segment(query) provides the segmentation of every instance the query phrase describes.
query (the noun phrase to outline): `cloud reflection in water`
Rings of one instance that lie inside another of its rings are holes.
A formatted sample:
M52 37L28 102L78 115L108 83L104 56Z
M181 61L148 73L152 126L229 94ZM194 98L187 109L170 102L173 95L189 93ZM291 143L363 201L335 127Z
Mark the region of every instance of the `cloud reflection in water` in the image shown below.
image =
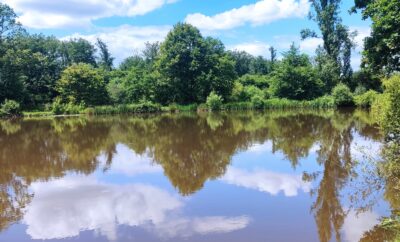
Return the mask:
M117 240L117 225L139 226L159 236L170 237L185 237L197 234L202 235L213 233L226 233L245 228L251 222L247 216L233 217L208 217L188 218L180 215L180 209L184 205L182 200L161 189L148 185L139 184L127 185L114 185L101 183L92 178L71 177L47 182L39 182L32 184L31 188L35 195L25 214L23 221L28 227L27 232L33 239L58 239L78 236L83 231L92 230L112 241Z

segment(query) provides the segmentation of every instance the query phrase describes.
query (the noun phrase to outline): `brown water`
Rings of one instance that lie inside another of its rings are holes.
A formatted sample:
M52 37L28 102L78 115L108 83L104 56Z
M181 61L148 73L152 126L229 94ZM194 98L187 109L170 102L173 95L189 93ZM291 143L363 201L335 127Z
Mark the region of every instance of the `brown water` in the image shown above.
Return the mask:
M136 241L140 242L161 241L255 242L268 241L381 241L377 233L373 232L381 217L389 214L391 209L390 195L384 184L374 177L374 168L365 161L378 158L381 137L366 111L326 111L322 112L251 112L208 114L169 114L128 117L86 117L0 122L0 241L30 241L35 240L88 242L93 241Z

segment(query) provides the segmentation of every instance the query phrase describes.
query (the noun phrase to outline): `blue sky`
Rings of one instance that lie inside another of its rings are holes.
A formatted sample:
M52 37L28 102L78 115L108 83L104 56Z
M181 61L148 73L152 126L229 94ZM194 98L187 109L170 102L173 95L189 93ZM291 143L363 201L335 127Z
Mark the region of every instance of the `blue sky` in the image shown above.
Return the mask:
M197 26L204 35L211 36L221 39L228 49L244 50L254 55L268 56L268 48L272 45L280 52L285 51L293 41L300 47L302 51L312 55L316 47L321 43L321 39L311 39L301 42L299 36L300 30L307 27L318 30L316 24L306 18L310 7L308 0L61 0L0 0L2 2L11 5L19 16L19 19L30 32L54 35L59 38L66 39L73 37L82 37L94 42L97 37L102 38L108 45L118 62L135 53L139 53L146 41L162 41L165 36L175 23L185 21ZM354 50L352 64L356 70L360 62L360 51L362 47L362 39L370 33L369 22L362 21L360 14L348 15L348 9L352 7L353 1L347 0L342 4L342 16L344 23L359 34L355 39L358 47Z

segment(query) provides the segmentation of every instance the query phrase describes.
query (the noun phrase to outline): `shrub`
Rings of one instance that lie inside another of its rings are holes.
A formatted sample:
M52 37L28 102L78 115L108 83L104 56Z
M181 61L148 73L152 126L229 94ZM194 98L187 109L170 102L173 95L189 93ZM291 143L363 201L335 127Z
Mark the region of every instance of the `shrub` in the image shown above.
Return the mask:
M233 103L228 103L223 106L223 109L228 110L249 110L253 109L253 107L252 103L248 102L237 102Z
M367 108L371 107L372 103L374 102L377 97L378 93L377 92L373 90L370 90L360 95L354 96L354 100L355 104L359 107Z
M175 112L185 112L196 111L198 107L198 105L196 104L185 105L181 105L173 103L168 106L162 109L165 111L174 113Z
M254 109L263 109L264 107L264 102L263 98L259 95L256 95L252 97L251 102Z
M367 92L367 90L364 86L360 85L359 85L355 88L354 93L354 95L359 96L357 95L361 95Z
M332 94L334 101L337 106L349 106L353 104L354 104L353 97L353 95L349 87L342 83L340 83L333 89Z
M21 110L20 105L19 103L13 100L5 100L5 101L2 105L1 103L0 112L0 117L14 117L21 116L22 114Z
M85 106L83 102L81 104L77 105L71 102L65 103L60 99L62 98L56 98L52 105L52 110L51 108L52 113L56 115L67 114L79 114L85 111Z
M97 115L105 115L124 114L145 113L153 113L160 112L161 110L161 106L148 101L142 101L141 103L135 104L125 104L113 106L97 106L91 109L86 109L86 113L88 114Z
M59 93L61 98L64 103L72 102L74 104L79 104L83 102L88 105L99 105L109 102L108 94L106 88L106 82L104 73L100 70L95 68L88 64L79 63L71 65L62 72L60 80L59 79L56 85L56 88Z
M389 139L395 139L400 142L400 79L400 75L395 75L390 78L383 81L384 90L384 94L378 96L373 103L372 108L373 115L377 118L379 124L381 125Z
M213 90L207 98L206 104L209 109L213 111L215 110L219 110L221 109L223 100L222 97L217 94L216 94Z

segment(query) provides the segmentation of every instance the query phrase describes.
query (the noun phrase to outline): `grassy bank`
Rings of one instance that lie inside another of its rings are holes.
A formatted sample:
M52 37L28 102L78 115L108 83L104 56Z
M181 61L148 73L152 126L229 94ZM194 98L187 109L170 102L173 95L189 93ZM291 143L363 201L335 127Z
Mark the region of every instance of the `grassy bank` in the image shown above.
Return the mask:
M259 100L256 102L237 102L223 103L215 108L211 109L209 105L205 104L194 104L184 105L172 104L168 106L163 106L149 102L145 102L137 104L132 104L110 105L90 107L86 108L82 106L68 104L62 107L57 106L52 111L35 111L23 112L22 116L30 118L39 117L54 116L77 115L108 115L129 114L152 113L170 112L173 113L177 112L216 111L257 110L280 109L334 109L336 106L332 97L326 96L314 100L306 101L300 101L284 99L277 99Z

